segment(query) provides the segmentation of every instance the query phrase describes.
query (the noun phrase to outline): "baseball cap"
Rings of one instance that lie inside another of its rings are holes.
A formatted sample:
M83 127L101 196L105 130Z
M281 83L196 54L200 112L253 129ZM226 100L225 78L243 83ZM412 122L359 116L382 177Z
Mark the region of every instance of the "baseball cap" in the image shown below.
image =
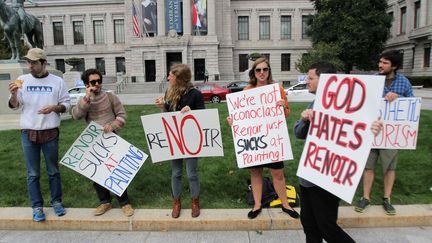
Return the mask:
M37 61L41 59L46 60L47 60L47 57L44 51L45 50L43 50L39 48L31 48L27 53L27 55L23 57L28 60Z

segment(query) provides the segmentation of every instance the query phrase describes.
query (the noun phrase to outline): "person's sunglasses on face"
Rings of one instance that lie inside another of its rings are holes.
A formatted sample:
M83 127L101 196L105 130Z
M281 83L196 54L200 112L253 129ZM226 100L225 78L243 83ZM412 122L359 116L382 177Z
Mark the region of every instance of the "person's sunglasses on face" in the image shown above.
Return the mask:
M269 70L269 68L261 68L263 69L259 68L256 68L255 71L257 73L259 73L263 71L264 72L268 72Z
M93 86L97 85L96 84L96 83L101 84L102 84L102 81L99 79L95 79L97 80L90 80L89 83Z

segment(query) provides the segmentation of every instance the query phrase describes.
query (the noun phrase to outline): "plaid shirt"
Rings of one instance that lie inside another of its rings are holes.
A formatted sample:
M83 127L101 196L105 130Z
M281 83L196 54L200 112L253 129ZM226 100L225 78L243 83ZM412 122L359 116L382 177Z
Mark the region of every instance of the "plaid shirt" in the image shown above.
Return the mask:
M408 79L404 76L400 74L396 73L395 79L394 80L391 84L390 86L384 86L383 95L383 97L389 92L397 93L400 97L414 97L412 87Z

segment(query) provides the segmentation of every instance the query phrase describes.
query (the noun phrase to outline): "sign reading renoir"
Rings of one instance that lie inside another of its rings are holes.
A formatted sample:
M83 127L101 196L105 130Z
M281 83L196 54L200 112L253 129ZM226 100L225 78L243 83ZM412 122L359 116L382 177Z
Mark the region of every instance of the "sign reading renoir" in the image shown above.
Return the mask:
M285 118L283 106L277 106L276 102L281 99L280 89L279 84L274 84L239 92L233 93L227 95L227 103L230 117L233 122L231 127L233 136L237 162L239 168L248 167L293 159L292 151Z
M104 133L102 127L95 122L91 122L79 136L66 153L59 163L89 178L119 196L121 196L143 164L148 156L143 152L114 133Z
M147 143L153 163L175 159L194 157L200 157L223 156L223 148L218 111L217 109L206 109L202 110L192 110L186 113L176 112L168 112L142 116L141 117L142 122L146 136Z

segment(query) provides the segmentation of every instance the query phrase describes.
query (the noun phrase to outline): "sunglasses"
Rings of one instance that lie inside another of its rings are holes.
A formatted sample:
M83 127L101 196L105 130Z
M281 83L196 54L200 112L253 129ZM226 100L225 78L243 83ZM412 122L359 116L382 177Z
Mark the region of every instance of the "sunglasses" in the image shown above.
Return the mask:
M259 68L256 68L255 71L257 73L259 73L263 71L263 72L267 72L271 69L267 68L261 68L263 69Z
M97 84L95 83L102 84L102 80L101 79L98 79L94 80L90 80L89 83L93 86Z

